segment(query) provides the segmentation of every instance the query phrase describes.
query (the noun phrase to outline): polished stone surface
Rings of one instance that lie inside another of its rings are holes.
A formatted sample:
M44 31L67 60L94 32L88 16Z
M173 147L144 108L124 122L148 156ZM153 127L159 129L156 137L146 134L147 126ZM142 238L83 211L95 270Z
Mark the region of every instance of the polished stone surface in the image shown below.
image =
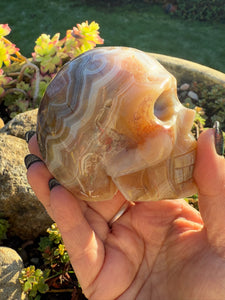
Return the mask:
M196 187L192 177L192 173L194 164L196 143L190 131L193 123L194 111L186 108L182 105L177 97L176 79L159 63L154 58L143 52L135 49L122 47L104 47L94 49L83 54L65 65L49 85L40 106L38 114L37 133L39 147L45 162L50 171L56 179L76 196L84 200L97 201L110 199L119 189L126 199L132 201L146 201L189 196L196 192Z

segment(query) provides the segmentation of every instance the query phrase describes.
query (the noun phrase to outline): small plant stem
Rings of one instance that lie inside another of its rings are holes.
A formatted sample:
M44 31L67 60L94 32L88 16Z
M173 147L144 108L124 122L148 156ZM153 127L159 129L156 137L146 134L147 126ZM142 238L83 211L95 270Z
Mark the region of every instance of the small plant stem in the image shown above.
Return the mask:
M10 60L21 63L22 62L24 62L19 59L10 55Z
M15 54L16 54L18 58L19 58L23 61L27 61L27 58L23 56L20 52L17 51Z
M50 290L49 290L45 293L59 293L72 292L75 290L73 289L52 289Z
M8 45L12 45L12 44L9 40L4 37L1 37L1 38L4 42L4 43Z
M18 92L24 94L26 97L27 95L27 94L24 90L17 88L11 88L4 92L0 97L1 98L2 98L6 95L10 93Z
M3 87L6 89L7 89L14 85L15 83L16 85L17 80L15 79L13 80L12 80L7 84Z
M33 107L35 106L39 91L40 77L40 72L38 67L34 64L28 61L27 62L27 63L23 65L23 67L21 69L20 74L18 78L18 82L22 81L24 74L26 68L28 67L34 69L36 73L35 88L33 98Z
M60 272L59 272L45 279L45 283L46 282L50 280L53 278L54 278L64 273Z
M14 77L19 75L21 73L19 72L11 72L13 73L8 73L7 76L11 76Z

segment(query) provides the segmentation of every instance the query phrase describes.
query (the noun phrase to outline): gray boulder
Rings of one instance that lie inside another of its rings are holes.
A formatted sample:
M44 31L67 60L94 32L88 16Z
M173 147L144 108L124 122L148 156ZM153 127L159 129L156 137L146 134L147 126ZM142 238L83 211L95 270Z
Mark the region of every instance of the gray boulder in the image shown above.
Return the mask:
M5 133L9 135L15 136L24 139L25 137L25 133L30 130L36 131L36 125L37 115L38 109L34 109L17 115L2 128L0 129L0 133Z
M31 120L31 122L24 122L24 127L18 122L13 120L4 127L2 133L0 133L0 215L1 215L9 219L10 226L9 230L11 234L16 235L23 239L30 239L35 238L45 231L52 222L42 205L38 200L32 190L27 180L26 173L26 169L24 163L24 157L29 153L27 145L24 139L19 137L24 137L24 128L32 129L36 124L36 109L31 117L32 112L28 112L28 117L24 117L25 113L22 118L16 117L17 119ZM10 135L12 132L16 136ZM35 119L35 125L33 123Z
M20 284L19 280L19 276L21 271L23 267L23 263L22 260L18 254L13 249L6 247L0 247L0 300L23 300L28 299L24 292L22 292L21 284Z

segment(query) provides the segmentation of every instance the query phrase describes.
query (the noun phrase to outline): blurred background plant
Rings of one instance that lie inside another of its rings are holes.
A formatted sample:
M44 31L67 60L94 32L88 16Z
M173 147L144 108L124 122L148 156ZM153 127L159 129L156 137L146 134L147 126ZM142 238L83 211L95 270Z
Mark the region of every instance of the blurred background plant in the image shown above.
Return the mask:
M36 40L36 44L31 58L27 58L20 53L18 48L6 37L11 30L8 24L0 24L0 94L1 116L7 121L19 113L37 107L50 81L55 75L58 70L69 60L84 52L93 48L98 44L103 44L103 40L98 33L99 25L93 21L89 25L87 21L79 24L71 30L67 30L64 38L60 40L60 34L56 33L52 38L48 34L43 34Z
M215 121L219 121L221 126L221 130L225 131L225 90L223 86L219 85L206 85L205 83L193 81L190 85L187 91L183 92L178 90L178 96L181 102L187 107L196 110L195 124L201 124L201 127L212 127ZM193 92L197 95L196 99L190 97L189 91Z
M0 246L2 242L5 238L6 240L7 235L7 231L9 227L9 223L8 220L4 219L5 218L0 218Z
M176 15L184 19L195 20L214 22L217 21L223 23L225 23L225 4L224 0L187 0L189 1L183 0L176 0L175 2L177 6Z
M54 222L47 230L48 236L40 237L39 246L38 250L39 250L42 256L42 260L38 269L33 264L27 267L22 270L20 276L20 282L22 286L24 292L28 295L29 299L37 300L41 299L42 295L47 293L52 294L57 293L63 296L59 299L64 299L65 293L69 294L69 299L73 300L78 299L86 299L82 293L80 287L69 260L68 254L63 243L61 235L56 224Z
M164 54L194 61L221 71L225 73L225 41L224 37L225 23L217 21L213 18L208 21L202 21L194 20L189 18L184 20L183 15L179 16L173 12L176 1L172 0L165 1L161 0L66 0L62 1L58 0L44 1L28 0L0 0L0 22L7 24L13 29L10 35L10 39L18 48L22 49L22 54L27 57L31 56L35 41L42 33L49 34L52 38L57 31L63 37L67 29L72 27L77 23L81 23L86 20L94 20L101 26L101 35L104 39L104 46L125 46L138 48L144 51ZM214 8L223 10L224 0L220 0L219 4L212 0L202 0L206 9L209 4L211 8L215 2ZM185 0L184 3L194 2ZM180 10L177 4L177 13Z
M104 3L111 7L115 6L124 5L129 5L135 7L140 7L140 5L147 5L145 4L151 5L153 4L160 5L164 8L167 13L171 13L175 16L182 17L180 18L194 20L215 22L216 21L223 23L225 22L225 4L224 0L164 0L141 0L137 1L133 0L98 0L98 2ZM96 4L97 0L83 0L87 4Z
M221 125L221 129L225 132L225 121L224 123L225 117L225 88L219 85L209 86L205 84L201 83L193 82L191 88L198 95L199 99L197 102L197 105L202 108L204 108L204 113L205 119L204 126L207 127L212 127L212 125L215 121L219 121Z

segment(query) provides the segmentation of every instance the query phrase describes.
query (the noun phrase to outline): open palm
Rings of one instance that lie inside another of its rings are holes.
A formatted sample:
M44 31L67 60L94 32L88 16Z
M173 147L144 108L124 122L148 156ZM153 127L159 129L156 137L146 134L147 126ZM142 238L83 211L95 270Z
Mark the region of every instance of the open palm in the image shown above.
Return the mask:
M109 227L108 223L126 200L119 192L111 201L96 203L87 203L76 200L64 187L58 186L49 191L48 182L52 177L43 163L39 162L32 165L28 170L28 179L37 196L46 208L51 217L56 221L62 235L74 269L87 299L105 300L120 299L130 300L134 299L181 300L214 300L225 299L225 234L223 230L225 221L225 208L223 208L225 199L225 163L222 157L216 155L213 145L213 133L211 129L202 135L198 143L197 163L195 170L195 177L198 185L201 215L183 200L165 200L154 202L139 203L130 206L124 214ZM31 152L39 156L36 139L32 138L29 145Z

